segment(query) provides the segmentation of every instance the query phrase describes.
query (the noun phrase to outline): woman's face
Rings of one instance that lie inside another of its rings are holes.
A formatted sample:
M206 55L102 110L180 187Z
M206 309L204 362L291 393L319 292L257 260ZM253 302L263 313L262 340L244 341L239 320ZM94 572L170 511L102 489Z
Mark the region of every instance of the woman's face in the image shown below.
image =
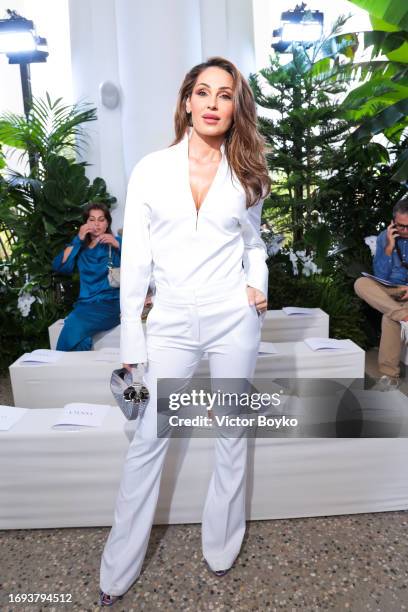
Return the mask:
M199 75L193 88L191 96L187 99L186 106L187 113L191 111L192 124L194 128L199 134L207 136L220 136L227 132L233 121L233 101L232 97L234 84L232 76L226 71L217 67L209 67L202 71Z
M103 211L96 209L90 209L87 222L91 229L91 237L95 238L105 233L108 227L108 222Z

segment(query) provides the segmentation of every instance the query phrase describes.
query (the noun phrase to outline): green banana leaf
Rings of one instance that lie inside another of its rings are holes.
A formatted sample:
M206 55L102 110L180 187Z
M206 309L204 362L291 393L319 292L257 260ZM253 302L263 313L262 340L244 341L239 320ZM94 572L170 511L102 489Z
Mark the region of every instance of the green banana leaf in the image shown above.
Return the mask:
M388 59L394 62L400 62L408 64L408 42L404 42L399 48L385 52ZM397 27L371 15L370 16L370 20L374 30L379 31L387 32L393 34L393 33L402 34L401 30ZM406 30L402 33L406 34Z
M353 133L353 137L358 139L358 140L373 136L395 125L405 118L408 114L408 98L399 101L389 106L377 114L373 117L368 119Z
M396 51L400 52L402 48L406 45L408 46L408 32L402 31L385 31L377 28L372 31L364 32L364 46L366 48L372 45L374 46L374 55L385 54L388 56ZM405 54L403 54L404 59L399 60L402 61L408 61L408 56L405 60Z
M349 0L354 4L366 10L370 15L383 20L390 24L392 24L403 30L408 30L408 4L403 0Z
M408 87L403 86L388 79L376 77L378 78L373 78L354 89L348 94L343 103L346 117L355 121L365 118L378 112L384 108L392 105L402 100L408 99Z
M392 177L393 180L397 181L402 183L407 181L408 173L408 148L400 156L397 163L398 169L396 173Z

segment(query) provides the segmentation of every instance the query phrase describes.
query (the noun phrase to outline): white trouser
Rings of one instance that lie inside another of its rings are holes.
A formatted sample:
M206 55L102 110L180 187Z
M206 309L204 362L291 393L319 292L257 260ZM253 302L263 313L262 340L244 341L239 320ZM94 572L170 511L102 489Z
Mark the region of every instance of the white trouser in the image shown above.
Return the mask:
M100 584L102 590L112 595L120 595L126 592L140 573L147 547L156 508L163 465L170 438L157 438L157 378L174 378L174 391L181 391L191 378L204 352L208 353L211 378L253 378L260 338L260 320L255 307L248 304L245 279L241 276L220 285L207 286L198 290L184 289L175 294L158 286L154 306L147 319L147 341L148 363L145 373L145 379L151 398L129 447L124 466L114 516L114 522L104 549L101 565ZM245 531L245 503L247 439L243 437L227 438L218 436L215 441L215 466L210 482L202 517L202 544L204 557L213 571L230 568L239 552Z

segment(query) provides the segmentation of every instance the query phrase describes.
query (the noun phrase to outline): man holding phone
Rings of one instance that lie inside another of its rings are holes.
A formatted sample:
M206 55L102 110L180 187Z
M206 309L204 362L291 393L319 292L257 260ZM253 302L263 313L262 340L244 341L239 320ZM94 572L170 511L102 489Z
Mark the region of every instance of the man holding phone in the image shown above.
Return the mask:
M403 198L396 203L393 209L393 218L387 229L382 231L377 237L376 250L373 263L374 275L383 280L390 282L393 286L385 286L371 278L363 277L356 280L354 288L357 295L383 314L382 321L382 329L378 361L380 371L382 375L376 387L384 391L396 389L400 386L400 364L401 342L408 340L408 198Z

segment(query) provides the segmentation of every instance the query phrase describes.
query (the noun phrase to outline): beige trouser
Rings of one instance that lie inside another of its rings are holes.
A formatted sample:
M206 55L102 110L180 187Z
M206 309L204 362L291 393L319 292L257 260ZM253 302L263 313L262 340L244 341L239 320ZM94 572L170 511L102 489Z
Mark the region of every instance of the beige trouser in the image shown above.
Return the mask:
M374 308L383 313L382 322L382 329L378 360L380 373L395 377L399 376L400 372L401 336L401 328L400 321L408 316L408 302L399 302L393 297L401 293L402 289L399 287L387 287L369 278L363 277L357 279L354 285L355 292L361 298Z

